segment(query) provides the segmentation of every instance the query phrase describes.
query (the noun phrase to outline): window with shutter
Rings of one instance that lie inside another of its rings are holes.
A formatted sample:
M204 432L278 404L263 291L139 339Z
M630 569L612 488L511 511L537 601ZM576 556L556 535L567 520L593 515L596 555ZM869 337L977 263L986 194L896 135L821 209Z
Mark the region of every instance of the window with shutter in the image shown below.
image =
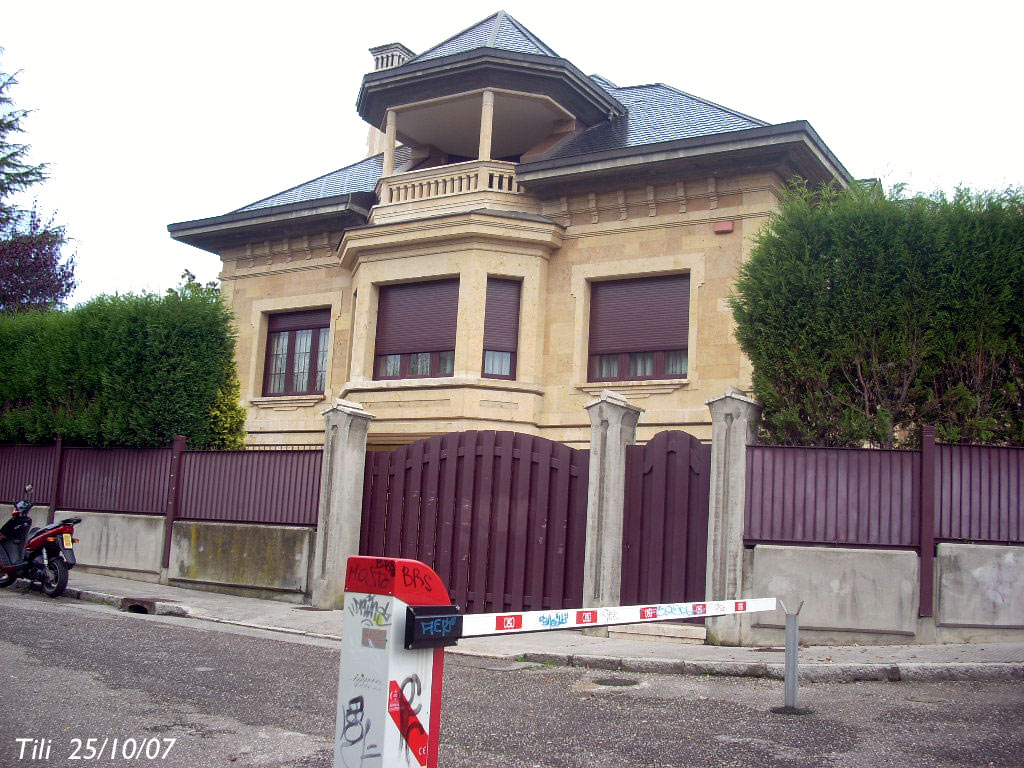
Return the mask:
M263 391L264 396L278 396L323 393L325 388L326 364L329 342L330 309L320 309L269 315Z
M687 358L689 303L689 274L679 274L591 283L590 327L588 379L592 381L666 379L687 377Z
M515 280L495 278L488 278L486 300L484 338L484 348L482 372L484 377L514 379L516 374L516 360L518 341L521 284Z
M379 290L377 326L375 346L375 379L453 376L458 304L459 279L445 279L432 281L381 286Z

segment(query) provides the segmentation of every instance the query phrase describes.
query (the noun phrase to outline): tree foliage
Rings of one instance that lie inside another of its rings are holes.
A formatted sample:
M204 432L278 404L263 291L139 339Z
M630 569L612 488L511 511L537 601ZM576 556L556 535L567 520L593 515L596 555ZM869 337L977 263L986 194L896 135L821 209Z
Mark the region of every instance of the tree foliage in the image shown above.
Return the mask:
M1024 191L974 194L962 189L951 199L941 196L904 198L898 189L888 197L869 187L809 189L801 184L791 187L780 208L760 234L750 260L741 268L732 302L739 343L752 361L754 393L764 407L764 438L776 443L851 446L869 444L888 447L915 442L919 425L933 423L941 440L971 443L1024 443Z
M13 204L12 198L46 179L46 164L33 164L28 157L29 146L12 140L16 135L23 132L21 121L29 112L14 106L9 90L17 83L15 76L0 72L0 314L60 306L75 287L73 257L64 258L61 251L68 242L64 228L40 216L35 207L25 210Z
M245 416L238 401L234 362L234 334L230 313L213 282L202 286L186 271L183 284L163 295L100 296L67 312L35 311L0 318L0 356L5 362L5 374L0 379L0 442L45 443L62 436L69 444L93 446L160 446L169 444L176 434L186 434L193 449L240 447Z

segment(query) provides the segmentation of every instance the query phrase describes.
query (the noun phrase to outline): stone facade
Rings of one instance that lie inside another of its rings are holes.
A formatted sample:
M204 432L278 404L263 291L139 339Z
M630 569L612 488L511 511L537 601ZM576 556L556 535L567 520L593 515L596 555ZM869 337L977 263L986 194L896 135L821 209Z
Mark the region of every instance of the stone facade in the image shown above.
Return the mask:
M223 261L222 282L238 322L238 361L250 443L322 443L324 406L339 397L359 403L376 417L368 433L371 446L397 445L435 434L470 429L511 429L585 448L591 430L584 405L607 388L645 409L636 437L641 443L666 428L684 429L706 441L712 436L706 401L731 387L749 388L751 368L735 341L728 297L737 272L792 176L848 182L846 173L806 123L770 126L702 101L746 129L719 131L711 142L698 138L624 146L618 153L598 152L558 160L557 149L588 131L638 115L615 99L627 94L601 78L585 78L589 102L580 102L580 73L501 12L477 26L505 27L492 40L519 39L514 54L492 47L459 49L457 38L419 57L398 56L395 68L376 55L378 70L365 77L359 108L371 125L371 150L383 149L373 193L359 187L365 215L354 215L356 194L330 200L349 217L332 219L321 200L245 209L223 217L171 226L172 235L217 253ZM590 287L593 281L668 274L689 275L688 369L684 376L646 380L588 381ZM393 283L452 277L460 278L453 375L434 378L374 380L374 353L379 287ZM324 393L264 396L269 317L274 313L327 308L331 311ZM487 277L521 280L519 333L514 380L482 377ZM504 55L507 69L498 88L488 67ZM466 69L447 76L430 68L437 62ZM498 152L514 152L518 162L490 159ZM561 81L537 85L555 67ZM438 147L450 122L451 146ZM478 158L468 161L452 152L471 152ZM422 90L409 86L419 76Z

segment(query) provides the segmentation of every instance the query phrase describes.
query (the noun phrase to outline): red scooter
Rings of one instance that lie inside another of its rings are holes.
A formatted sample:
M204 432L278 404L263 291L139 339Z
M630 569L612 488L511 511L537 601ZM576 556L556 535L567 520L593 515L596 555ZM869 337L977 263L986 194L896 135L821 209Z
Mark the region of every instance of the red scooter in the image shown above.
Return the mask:
M31 499L32 485L27 485L25 498L16 504L11 517L0 529L0 588L11 586L19 577L40 583L43 593L51 597L57 597L66 590L69 571L76 563L73 546L79 540L73 538L74 526L81 522L81 518L70 518L38 528L32 528L32 520L29 513L33 506Z

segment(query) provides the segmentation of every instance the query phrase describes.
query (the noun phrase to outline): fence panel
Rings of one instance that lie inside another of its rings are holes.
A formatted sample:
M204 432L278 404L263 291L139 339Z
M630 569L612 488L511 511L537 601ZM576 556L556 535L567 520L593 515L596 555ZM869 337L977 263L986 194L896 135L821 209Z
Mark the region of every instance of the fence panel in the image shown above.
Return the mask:
M937 539L1012 544L1024 544L1024 449L980 446L936 445L937 466L935 475L936 495Z
M308 526L317 526L321 475L322 454L321 450L229 451L187 451L183 454L177 519L244 523Z
M747 543L779 543L866 546L917 547L919 542L919 452L891 450L749 446L748 451L745 538Z
M666 431L658 434L644 446L627 446L621 599L623 604L701 601L705 595L705 585L710 478L711 448L683 431Z
M171 454L171 449L127 448L99 449L95 448L65 448L61 508L69 510L100 511L145 514L164 514Z
M589 453L537 437L511 432L469 431L433 437L389 452L371 452L367 456L360 555L416 558L430 565L449 586L453 599L471 613L581 606Z
M0 503L13 503L23 498L25 485L30 483L34 486L33 499L36 504L49 504L52 500L55 483L54 470L56 446L14 445L0 445Z

